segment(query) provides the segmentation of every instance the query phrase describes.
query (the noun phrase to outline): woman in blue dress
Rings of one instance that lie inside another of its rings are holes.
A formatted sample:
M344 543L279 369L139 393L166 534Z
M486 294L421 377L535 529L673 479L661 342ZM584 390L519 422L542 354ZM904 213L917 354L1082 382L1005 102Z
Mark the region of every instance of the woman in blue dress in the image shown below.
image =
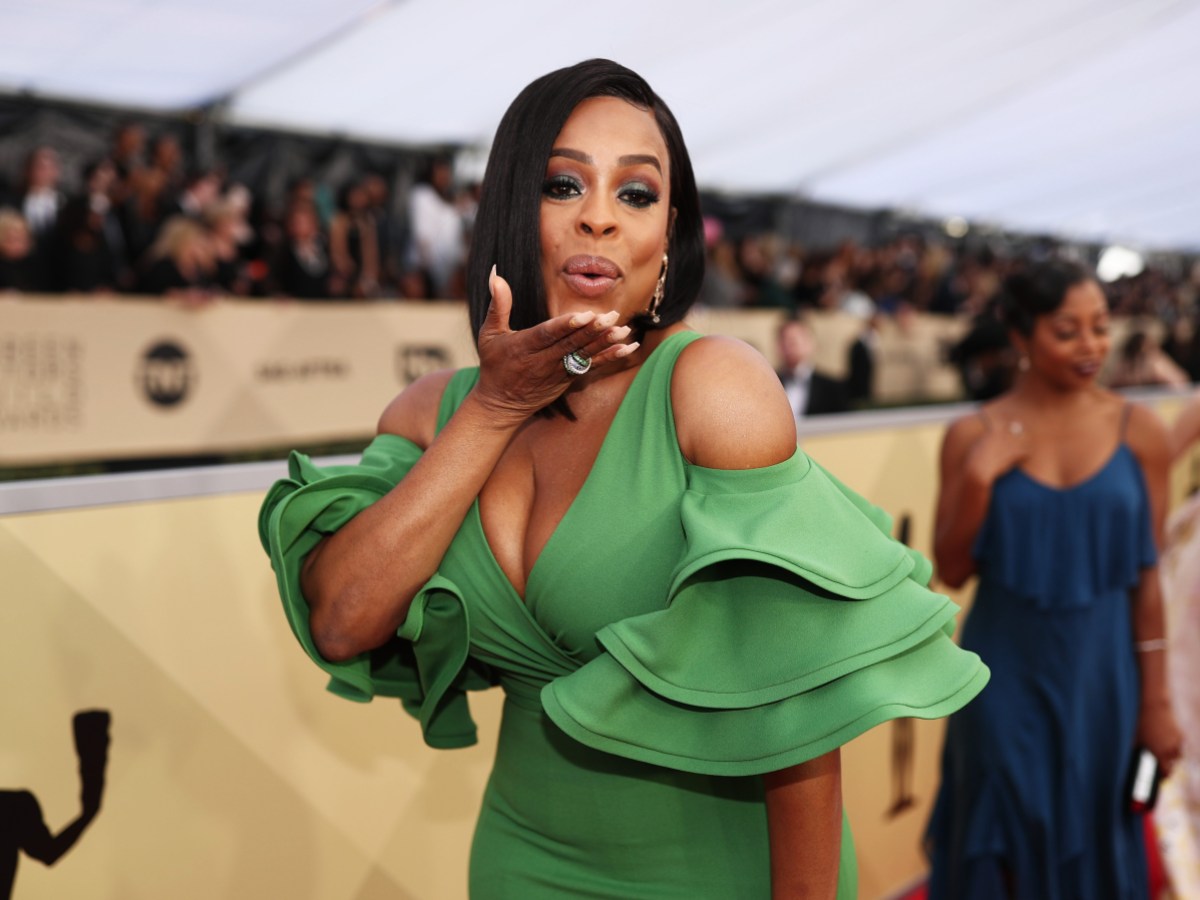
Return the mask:
M927 836L932 866L930 898L993 898L1143 898L1148 892L1142 817L1128 811L1125 780L1137 746L1146 747L1166 770L1180 753L1180 737L1167 700L1163 615L1156 561L1166 502L1169 452L1165 428L1155 415L1096 384L1109 348L1109 315L1103 291L1083 268L1057 260L1032 266L1005 282L1005 315L1020 362L1013 388L949 427L943 443L935 544L938 577L956 588L978 573L978 588L962 634L962 645L977 652L992 670L992 681L975 703L951 717L946 735L941 786Z

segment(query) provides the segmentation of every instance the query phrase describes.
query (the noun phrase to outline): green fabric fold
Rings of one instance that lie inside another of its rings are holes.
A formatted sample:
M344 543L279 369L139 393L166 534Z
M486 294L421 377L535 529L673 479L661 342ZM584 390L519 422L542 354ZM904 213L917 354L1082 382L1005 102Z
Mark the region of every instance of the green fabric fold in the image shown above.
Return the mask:
M329 662L318 653L309 628L309 608L300 588L300 571L305 557L324 536L334 532L393 488L422 454L411 441L392 435L380 435L366 448L358 465L320 467L303 454L293 453L289 460L289 475L270 488L259 514L259 536L273 566L289 626L310 658L332 678L327 689L344 698L364 703L378 696L398 698L405 710L419 719L426 743L438 748L464 747L477 742L465 692L490 686L495 679L484 665L468 660L469 621L461 593L447 578L436 575L420 589L397 636L378 648L343 662Z
M675 573L668 608L613 623L597 634L606 653L543 688L543 707L561 729L584 744L623 756L683 770L716 775L756 774L811 759L890 719L905 716L935 718L957 710L981 690L989 675L978 658L952 642L957 605L924 587L931 569L925 560L890 537L891 519L799 453L776 466L744 471L692 469L681 512L689 546Z

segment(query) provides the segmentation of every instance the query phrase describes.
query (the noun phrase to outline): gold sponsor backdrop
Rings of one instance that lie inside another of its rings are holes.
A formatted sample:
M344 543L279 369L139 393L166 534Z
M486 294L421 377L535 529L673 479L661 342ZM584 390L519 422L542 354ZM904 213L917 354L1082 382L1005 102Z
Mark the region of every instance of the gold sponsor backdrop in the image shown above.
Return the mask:
M165 301L46 299L36 301L0 300L0 466L67 460L212 452L353 437L371 433L384 406L404 385L430 369L474 364L475 356L464 309L454 304L361 304L222 301L195 308Z
M0 517L0 682L0 790L26 789L36 794L50 830L62 829L79 811L79 783L70 727L72 713L90 707L112 712L112 742L103 810L77 845L51 869L22 857L14 897L23 900L78 897L136 900L287 897L299 900L460 900L465 897L467 851L497 732L499 691L473 696L482 743L464 751L435 751L422 745L418 727L390 700L360 706L325 693L323 676L306 660L285 624L255 528L260 492ZM920 879L926 867L918 843L936 785L942 722L905 722L883 725L845 747L844 791L856 838L863 899L890 897ZM898 517L910 515L912 543L928 553L941 422L802 438L803 446L853 486ZM1175 491L1185 490L1191 471L1179 471Z
M205 454L353 439L370 435L386 401L421 374L438 368L472 365L476 359L464 305L456 302L309 302L220 300L197 306L171 300L53 297L30 299L0 295L0 467L132 457ZM884 318L876 338L876 402L886 405L958 399L961 381L945 356L967 327L962 319L916 314L899 320ZM748 341L777 365L776 332L783 310L696 310L688 321L701 332L729 334ZM837 378L846 374L849 347L865 326L860 319L843 313L818 313L810 316L816 336L816 367ZM1113 344L1117 347L1132 322L1114 322ZM1161 332L1161 323L1141 322L1139 327Z
M211 454L355 439L370 435L385 404L401 389L427 371L476 363L464 304L452 302L298 302L221 300L198 306L164 299L0 298L0 468L134 457ZM875 400L884 405L956 399L962 394L958 373L946 360L947 351L962 335L967 323L951 317L917 315L881 321L876 340ZM701 332L731 334L753 344L774 364L778 363L776 333L783 310L696 310L688 321ZM857 318L840 312L811 315L816 338L816 367L837 378L846 375L848 349L865 325ZM1116 323L1115 346L1128 324Z
M476 361L464 304L447 302L316 303L222 300L199 306L151 299L87 299L67 298L0 298L0 467L103 459L216 453L358 438L369 435L387 401L412 380L433 369L471 365ZM879 343L878 399L889 404L915 398L954 399L960 390L957 375L943 360L944 349L961 333L963 323L942 317L923 317L906 330L887 322ZM690 321L699 330L743 337L775 363L779 310L697 311ZM860 320L839 313L814 316L819 367L836 376L845 374L847 348L862 327Z

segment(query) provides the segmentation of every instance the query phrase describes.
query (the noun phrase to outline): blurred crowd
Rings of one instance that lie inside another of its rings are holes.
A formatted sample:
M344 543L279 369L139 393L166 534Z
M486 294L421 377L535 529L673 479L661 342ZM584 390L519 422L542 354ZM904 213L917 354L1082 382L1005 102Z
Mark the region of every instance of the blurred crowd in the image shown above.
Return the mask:
M457 299L464 296L463 272L477 200L478 180L457 178L450 156L430 156L416 180L399 185L381 172L358 171L332 185L312 177L293 177L281 202L270 203L217 167L197 167L170 130L151 135L139 122L125 121L114 127L107 152L73 172L64 172L55 146L35 146L17 171L0 173L0 291L172 295L199 300L220 296L314 299ZM998 285L1017 267L1063 248L948 235L928 228L903 231L870 242L847 240L831 248L808 247L767 226L752 229L714 213L706 218L708 266L699 304L711 308L771 307L802 315L811 310L841 311L862 318L867 337L880 318L925 313L963 317L972 323L966 338L952 352L970 396L985 398L1001 388L995 373L1007 370L1007 338L996 314ZM1105 284L1113 313L1154 325L1135 328L1119 348L1113 378L1120 384L1200 382L1200 329L1196 328L1200 265L1176 256Z
M142 125L129 121L116 128L107 154L84 165L79 173L64 173L57 148L44 145L30 150L19 173L0 173L9 184L0 192L0 291L180 295L198 300L223 295L243 297L452 299L464 296L461 279L475 203L474 189L453 185L450 159L431 158L419 183L410 186L399 211L389 182L381 173L361 172L335 188L301 176L289 183L284 201L273 208L257 199L248 185L229 180L221 167L196 167L186 158L178 138L166 131L150 139Z
M966 396L980 401L997 395L1007 388L1016 362L1006 327L1002 325L1000 287L1005 278L1032 262L1052 256L1078 254L1078 250L1043 241L1034 246L946 240L917 233L899 234L870 248L848 240L833 249L809 252L770 233L731 239L723 234L719 223L711 223L708 265L700 303L710 307L779 307L800 318L812 311L837 311L861 318L865 324L858 342L869 345L883 317L901 323L919 313L960 317L970 323L964 338L949 350L949 361L961 371ZM1147 265L1135 274L1123 275L1103 284L1113 316L1128 321L1105 379L1111 387L1164 385L1178 387L1200 381L1200 262L1176 256L1159 265Z

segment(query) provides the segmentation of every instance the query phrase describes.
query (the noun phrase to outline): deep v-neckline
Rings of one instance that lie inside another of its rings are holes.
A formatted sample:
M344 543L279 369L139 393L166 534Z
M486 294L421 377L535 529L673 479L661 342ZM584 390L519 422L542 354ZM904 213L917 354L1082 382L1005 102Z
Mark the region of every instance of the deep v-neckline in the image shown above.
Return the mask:
M498 576L524 609L529 610L528 600L535 577L542 567L542 563L555 543L566 522L571 518L593 481L607 453L612 437L625 413L630 398L650 369L654 356L660 352L668 342L688 331L683 331L667 336L641 364L621 399L589 469L580 487L546 540L526 574L524 594L518 590L500 564L490 543L483 525L478 495L471 506L472 520L487 557Z
M1036 486L1045 490L1057 493L1068 493L1084 487L1098 480L1115 462L1127 447L1126 443L1122 440L1106 458L1102 464L1090 474L1083 478L1069 484L1061 486L1053 485L1039 478L1032 475L1019 465L1013 470L1018 473L1027 481Z

